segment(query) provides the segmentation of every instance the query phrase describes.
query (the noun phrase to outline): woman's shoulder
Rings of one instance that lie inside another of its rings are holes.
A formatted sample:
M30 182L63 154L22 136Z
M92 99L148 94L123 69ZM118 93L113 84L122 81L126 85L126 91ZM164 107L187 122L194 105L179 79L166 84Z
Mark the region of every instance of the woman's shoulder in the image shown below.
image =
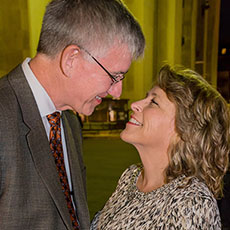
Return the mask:
M214 196L205 183L199 180L199 179L195 177L193 178L192 178L189 184L182 189L181 189L180 193L187 196L185 197L188 199L193 198L206 199L215 201L215 200Z
M178 224L182 224L186 223L186 226L197 226L196 230L197 229L209 229L211 230L216 229L220 229L220 219L219 212L216 199L215 200L214 196L205 184L198 179L194 177L187 186L177 189L174 194L173 199L168 203L171 207L169 211L171 216L177 216L176 221ZM214 229L213 226L217 226Z
M174 190L173 194L173 198L171 201L173 205L173 202L176 206L180 205L181 206L185 206L190 205L188 206L193 207L197 206L201 209L212 208L217 209L217 202L214 196L207 186L206 185L206 184L199 180L199 179L195 177L190 180L190 181L191 182L184 186L179 186Z
M185 176L180 176L168 185L162 198L163 202L160 213L162 213L159 218L158 221L159 224L164 222L171 225L176 226L176 229L199 229L220 230L220 218L217 203L213 195L206 185L201 181L195 177L191 179L188 184Z
M123 187L130 184L130 182L136 179L136 178L139 174L141 172L142 166L141 164L134 164L130 166L122 173L118 182L118 188L120 184L121 186L122 184L122 188Z
M128 179L128 178L139 174L142 169L142 165L140 164L133 164L129 166L122 174L120 178L124 178Z

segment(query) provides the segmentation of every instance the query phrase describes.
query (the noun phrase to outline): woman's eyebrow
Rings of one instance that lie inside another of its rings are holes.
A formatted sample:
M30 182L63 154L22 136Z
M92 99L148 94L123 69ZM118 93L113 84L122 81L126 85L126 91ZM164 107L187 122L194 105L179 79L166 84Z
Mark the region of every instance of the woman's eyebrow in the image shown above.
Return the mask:
M159 95L155 94L157 93L151 92L152 93L148 92L146 93L146 97L151 96L155 96L155 97Z
M158 96L156 93L152 92L151 95L152 96Z

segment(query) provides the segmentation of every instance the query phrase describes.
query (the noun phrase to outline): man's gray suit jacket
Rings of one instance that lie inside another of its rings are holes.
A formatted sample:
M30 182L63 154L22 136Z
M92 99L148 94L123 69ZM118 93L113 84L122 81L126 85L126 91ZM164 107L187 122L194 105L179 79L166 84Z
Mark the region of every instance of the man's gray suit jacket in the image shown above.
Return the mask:
M49 145L47 136L40 116L39 111L31 90L20 66L18 66L12 72L0 79L0 230L7 230L15 229L26 230L68 230L72 229L71 221L53 157ZM64 111L62 116L70 167L74 195L73 195L76 206L78 218L80 222L81 230L85 230L89 229L89 215L86 196L86 181L85 168L82 158L82 144L81 129L79 121L75 115L69 111Z

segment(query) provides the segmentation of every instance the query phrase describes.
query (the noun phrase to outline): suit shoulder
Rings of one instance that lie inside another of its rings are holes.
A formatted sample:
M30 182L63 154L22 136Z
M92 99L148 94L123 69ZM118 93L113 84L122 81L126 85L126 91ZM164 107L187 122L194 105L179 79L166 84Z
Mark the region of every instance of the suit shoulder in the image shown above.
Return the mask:
M72 127L73 125L77 127L74 128L82 128L83 124L81 118L78 113L75 112L71 110L67 110L63 112L63 114L71 124Z
M17 99L15 94L8 80L8 76L4 76L4 77L0 79L0 109L2 113L5 112L10 112L15 111L15 105L17 108L18 104Z

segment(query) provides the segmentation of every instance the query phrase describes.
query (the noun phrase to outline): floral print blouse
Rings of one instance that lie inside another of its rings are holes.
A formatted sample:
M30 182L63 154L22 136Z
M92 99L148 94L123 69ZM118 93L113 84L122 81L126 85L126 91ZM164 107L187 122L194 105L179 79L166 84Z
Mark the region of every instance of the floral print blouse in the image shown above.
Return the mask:
M194 177L189 185L182 187L185 182L185 176L181 176L157 189L151 192L145 193L138 190L136 183L141 171L141 166L133 165L126 169L120 178L116 189L105 205L103 209L96 214L91 224L90 230L121 230L125 229L130 230L150 230L148 229L160 230L221 230L221 225L219 212L216 200L206 185Z

